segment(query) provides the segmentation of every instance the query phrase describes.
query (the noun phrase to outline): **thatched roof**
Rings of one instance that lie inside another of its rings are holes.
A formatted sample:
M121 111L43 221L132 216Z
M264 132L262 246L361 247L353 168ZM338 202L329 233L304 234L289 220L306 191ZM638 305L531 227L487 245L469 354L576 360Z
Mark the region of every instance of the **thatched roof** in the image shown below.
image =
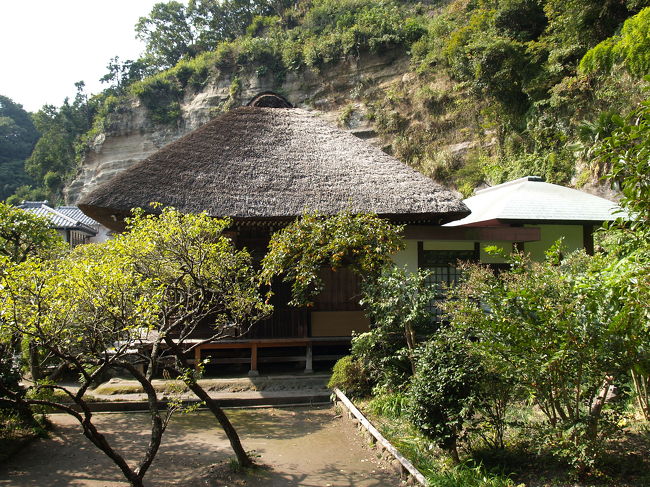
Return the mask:
M342 130L335 128L312 113L300 109L241 107L219 116L207 124L163 148L146 159L121 173L84 197L77 205L87 214L110 228L119 229L119 220L134 207L147 207L150 202L159 202L186 212L206 211L211 215L258 221L294 218L306 211L317 211L323 214L333 214L341 211L370 212L402 220L441 223L461 218L469 213L457 194L445 188L376 148Z

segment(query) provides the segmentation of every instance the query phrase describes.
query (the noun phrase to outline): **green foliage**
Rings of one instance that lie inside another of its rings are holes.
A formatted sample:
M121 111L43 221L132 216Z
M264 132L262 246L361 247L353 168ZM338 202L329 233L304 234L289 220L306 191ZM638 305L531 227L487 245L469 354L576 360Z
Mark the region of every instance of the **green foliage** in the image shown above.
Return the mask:
M520 255L513 257L510 271L495 276L487 269L477 266L467 267L467 282L458 289L457 300L445 306L453 326L474 334L477 338L476 345L501 365L502 374L516 379L545 416L549 426L546 443L559 454L568 455L578 468L588 468L597 456L602 439L617 429L617 415L621 402L605 402L604 397L614 384L624 385L626 369L632 364L625 342L631 328L629 324L615 322L615 317L619 308L610 291L604 287L600 270L607 264L602 256L590 257L578 252L563 259L558 248L550 249L548 262L535 263Z
M50 228L49 222L45 219L3 203L0 203L0 254L17 263L22 262L31 257L50 257L60 252L63 248L63 241L56 231Z
M182 57L193 54L192 47L194 42L195 34L187 14L185 4L175 1L161 2L154 5L149 15L145 17L140 17L135 27L136 37L146 43L146 55L149 59L149 63L161 68L168 68L174 66Z
M236 250L231 240L223 234L231 221L215 219L204 213L196 215L183 214L172 208L163 208L159 215L147 214L137 210L128 222L128 233L110 241L118 255L124 254L132 261L136 271L153 284L150 291L157 301L156 307L164 313L165 321L150 324L166 334L171 326L184 329L194 329L204 317L209 317L217 336L232 334L237 329L244 333L250 325L268 314L270 307L262 303L257 287L257 278L252 267L250 254L244 250Z
M46 189L45 176L49 173L56 174L61 181L66 181L75 171L77 160L85 149L82 143L82 136L91 128L92 120L95 110L95 100L89 101L84 91L85 86L83 82L76 83L77 93L72 103L66 98L62 106L58 108L47 104L33 116L34 125L41 135L30 156L25 162L25 170L37 183L40 188ZM49 193L49 199L55 201L61 198L62 184L53 185L58 191Z
M389 418L399 418L405 415L409 404L408 396L403 393L391 393L387 394L382 394L372 399L368 405L369 409L373 414Z
M292 283L292 305L307 305L322 289L324 284L319 274L321 267L327 267L334 270L344 267L349 267L364 279L371 279L380 274L383 269L391 263L391 255L401 249L403 245L400 234L401 228L371 214L353 214L346 212L332 216L324 217L314 213L307 213L272 236L269 245L269 250L262 261L261 279L269 286L275 276L283 276L283 281Z
M34 188L34 187L28 185L18 186L12 195L7 198L6 203L13 206L20 205L24 201L44 201L50 196L49 191L39 187Z
M631 232L630 236L637 236L642 239L647 238L650 218L650 101L646 100L634 111L629 114L626 123L619 123L620 127L613 131L611 136L603 140L596 153L602 164L608 169L607 179L620 185L623 196L620 204L629 212L629 223L619 222L622 226L629 226Z
M599 70L609 72L614 64L622 63L632 75L640 77L650 74L650 7L647 7L634 16L626 20L620 34L606 39L587 52L580 62L579 68L582 72L591 73Z
M371 382L364 364L360 360L356 359L352 356L348 355L338 360L333 367L332 374L327 386L329 388L339 388L350 397L366 397L371 391Z
M0 200L4 200L14 192L21 185L29 184L31 180L24 171L24 161L30 154L39 135L28 113L18 104L6 97L0 95Z
M142 79L148 74L151 74L151 68L144 59L132 60L127 60L121 63L118 55L110 59L106 67L108 71L99 81L103 83L108 83L111 85L99 96L110 96L121 95L125 93L125 88L129 85Z
M573 155L566 150L559 153L550 151L546 151L534 153L521 153L495 161L489 161L484 168L487 180L492 184L500 184L515 179L531 175L541 176L546 181L553 184L568 185L573 175L575 162Z
M174 122L180 117L180 103L183 93L183 88L175 77L170 76L169 73L163 72L131 85L130 89L132 94L138 97L149 110L151 119L156 123L167 124Z
M429 273L418 270L415 274L396 267L387 268L378 278L364 281L362 304L371 323L372 330L353 339L353 355L363 360L377 385L396 389L404 386L409 377L415 370L415 360L414 356L417 333L429 335L433 332L433 320L428 308L435 295L435 290L425 282ZM410 361L410 372L408 365Z
M147 394L152 425L152 442L138 468L140 481L154 457L171 412L164 419L158 409L158 398L150 381L164 341L180 361L186 351L184 342L202 323L211 334L209 340L244 334L253 323L267 315L270 307L263 303L258 290L258 280L247 252L235 250L231 240L222 234L231 221L214 219L206 215L184 215L171 208L155 208L159 215L145 215L143 211L136 211L128 223L130 231L102 244L80 246L58 260L28 259L16 264L5 258L0 263L0 336L4 341L14 336L27 337L31 344L54 357L79 375L79 388L72 391L39 380L23 401L17 393L9 391L7 395L14 405L52 405L51 396L44 400L41 392L57 389L80 407L86 407L84 396L89 388L110 367L126 368L138 380ZM90 418L65 409L84 424L84 434L117 463L119 459L105 439L99 440ZM143 335L153 342L148 354L139 351ZM196 377L193 373L182 375L192 390L197 391ZM134 367L134 363L147 364L147 371L143 374ZM231 439L236 436L231 428L227 433ZM123 462L123 471L127 474L128 466ZM7 392L0 380L0 390Z
M608 180L619 183L623 194L620 203L627 214L621 217L609 230L614 243L610 265L604 269L602 277L620 308L615 321L618 328L626 330L625 341L632 364L632 378L639 407L645 418L650 420L650 313L647 304L650 299L650 189L649 166L650 104L646 100L607 138L603 140L596 152L598 157L609 169L607 176Z
M459 335L441 331L434 339L423 345L419 352L417 371L413 379L409 393L410 397L409 416L412 422L425 436L434 441L437 445L450 453L455 463L459 462L457 443L469 420L473 417L482 401L481 393L487 380L488 376L480 358L470 345Z
M353 337L352 342L352 356L364 364L373 386L386 390L393 391L403 390L408 384L408 378L413 374L411 358L407 347L403 328L391 329L377 327L368 332L362 333Z
M506 476L489 472L480 465L473 466L464 464L445 471L439 471L427 476L428 484L431 487L512 487L516 485L513 481Z

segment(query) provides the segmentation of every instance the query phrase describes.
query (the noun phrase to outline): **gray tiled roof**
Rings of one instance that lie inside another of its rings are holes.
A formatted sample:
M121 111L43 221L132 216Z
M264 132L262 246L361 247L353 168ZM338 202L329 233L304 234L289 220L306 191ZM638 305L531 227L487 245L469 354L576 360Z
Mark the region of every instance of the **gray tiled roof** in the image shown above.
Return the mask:
M56 207L56 211L65 215L71 218L88 226L95 228L99 226L99 223L90 217L84 214L78 207L74 206L60 206Z
M97 235L97 230L80 220L65 214L50 207L44 202L24 202L18 207L31 213L49 220L51 224L52 228L63 230L77 230L92 235Z
M616 212L621 209L616 203L581 191L545 182L539 177L529 176L479 191L473 196L463 201L472 210L470 215L462 219L446 224L450 226L493 224L500 222L537 222L541 221L566 222L590 222L599 223L616 219L622 214Z

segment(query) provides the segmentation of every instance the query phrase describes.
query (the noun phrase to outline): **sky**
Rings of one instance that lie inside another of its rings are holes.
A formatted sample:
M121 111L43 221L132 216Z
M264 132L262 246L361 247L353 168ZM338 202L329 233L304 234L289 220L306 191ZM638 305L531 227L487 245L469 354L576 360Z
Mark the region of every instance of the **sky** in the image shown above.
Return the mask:
M106 66L111 58L117 55L121 60L136 59L144 49L144 45L135 38L134 26L139 18L148 14L154 4L164 0L0 0L0 94L8 97L29 111L37 111L44 104L61 105L66 97L73 98L76 92L75 82L84 80L87 93L97 93L107 86L98 81L107 71Z

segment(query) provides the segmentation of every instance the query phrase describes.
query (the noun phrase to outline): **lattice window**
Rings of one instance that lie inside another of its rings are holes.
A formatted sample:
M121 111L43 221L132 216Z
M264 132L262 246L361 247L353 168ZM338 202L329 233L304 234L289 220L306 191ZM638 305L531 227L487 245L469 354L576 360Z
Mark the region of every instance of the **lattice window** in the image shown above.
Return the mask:
M461 277L461 272L456 265L459 260L476 261L476 252L472 250L422 250L420 253L420 268L431 271L430 275L425 282L436 289L436 296L429 304L428 310L433 313L436 319L440 320L442 316L442 311L438 305L445 299L445 289L456 284Z

